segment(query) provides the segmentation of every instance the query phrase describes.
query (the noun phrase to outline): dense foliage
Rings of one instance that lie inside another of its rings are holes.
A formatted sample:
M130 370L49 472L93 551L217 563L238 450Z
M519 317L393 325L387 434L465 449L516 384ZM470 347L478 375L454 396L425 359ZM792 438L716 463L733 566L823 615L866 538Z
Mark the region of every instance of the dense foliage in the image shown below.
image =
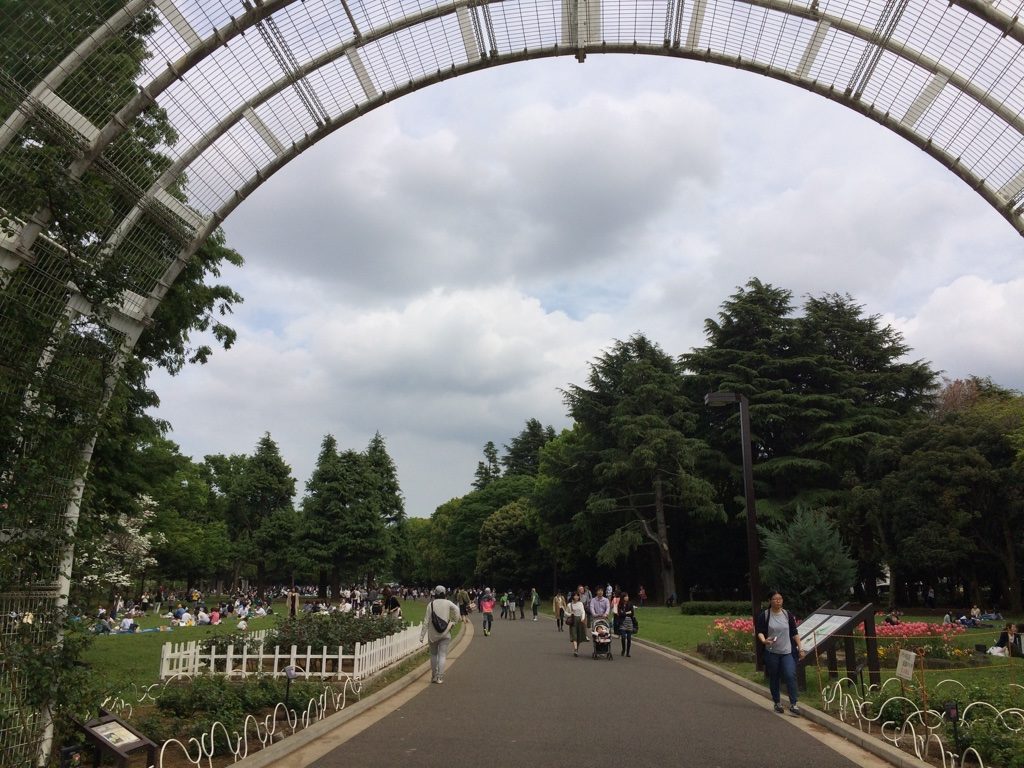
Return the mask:
M706 409L702 396L717 389L742 394L749 399L755 492L765 586L780 586L798 609L850 597L909 605L921 600L929 585L945 600L1020 608L1021 517L1024 513L1024 397L981 378L941 382L928 362L915 359L900 333L842 293L807 297L798 309L790 291L753 279L725 300L717 317L705 322L706 344L673 360L642 334L614 343L592 361L586 383L567 385L564 395L572 426L557 435L534 419L499 452L488 440L470 494L441 504L429 521L415 521L407 573L427 581L494 583L497 588L527 587L545 571L549 591L579 582L620 584L634 592L644 584L652 598L733 599L745 604L747 559L738 408ZM878 592L889 575L888 599ZM523 475L531 482L512 486Z

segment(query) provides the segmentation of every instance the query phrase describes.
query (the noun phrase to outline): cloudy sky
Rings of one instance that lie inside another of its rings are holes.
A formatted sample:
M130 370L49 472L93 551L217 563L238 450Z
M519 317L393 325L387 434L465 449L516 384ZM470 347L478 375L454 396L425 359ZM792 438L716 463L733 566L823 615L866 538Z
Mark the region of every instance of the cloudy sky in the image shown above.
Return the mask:
M641 330L673 355L703 344L703 320L752 275L802 296L843 291L903 331L915 354L952 378L976 373L1024 390L1024 240L974 192L925 154L869 120L824 99L759 76L698 62L592 55L582 66L572 58L515 64L428 88L362 117L292 162L239 208L224 224L230 242L248 262L223 278L246 297L232 321L240 334L236 347L171 379L159 373L152 380L182 451L199 459L206 453L251 453L263 432L270 431L304 490L324 433L333 433L343 447L361 449L380 430L396 463L410 516L429 516L439 504L468 491L484 442L507 443L531 416L559 428L567 424L559 388L585 380L587 363L615 340Z

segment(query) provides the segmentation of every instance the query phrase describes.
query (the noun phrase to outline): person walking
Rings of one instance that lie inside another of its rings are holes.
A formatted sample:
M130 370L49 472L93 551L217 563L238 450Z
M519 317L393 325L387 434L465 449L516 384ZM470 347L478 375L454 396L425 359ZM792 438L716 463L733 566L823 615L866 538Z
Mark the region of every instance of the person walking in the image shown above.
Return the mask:
M560 632L564 631L567 605L565 597L560 593L556 592L552 604L553 613L556 619L557 630Z
M590 600L588 612L593 620L602 619L607 620L609 615L610 607L609 600L605 597L603 588L598 587L595 597Z
M573 648L573 655L578 657L579 644L587 641L586 632L586 612L582 603L580 593L574 593L572 597L572 602L568 605L566 623L569 628L570 638Z
M470 597L468 591L463 587L456 592L456 601L458 605L460 613L460 620L463 622L469 622L470 602Z
M495 603L495 599L489 588L485 588L484 592L480 600L479 606L482 614L484 636L489 636L493 625L493 611Z
M446 591L444 586L438 585L434 590L432 599L428 604L426 615L421 630L420 641L428 639L430 649L431 683L442 684L448 649L451 639L451 628L459 619L458 606L446 599Z
M530 598L533 618L534 622L538 621L538 613L540 602L539 594L535 586L532 590Z
M639 627L636 615L636 609L631 601L627 592L622 592L618 603L616 616L617 624L617 632L620 638L621 646L620 656L631 657L631 638L638 631Z
M756 629L757 640L765 646L765 666L768 674L770 690L776 713L783 713L784 709L780 701L780 678L785 677L790 704L789 711L792 716L800 716L801 712L798 706L798 696L796 674L797 659L804 656L794 616L783 607L783 595L777 590L771 593L770 607L757 615Z

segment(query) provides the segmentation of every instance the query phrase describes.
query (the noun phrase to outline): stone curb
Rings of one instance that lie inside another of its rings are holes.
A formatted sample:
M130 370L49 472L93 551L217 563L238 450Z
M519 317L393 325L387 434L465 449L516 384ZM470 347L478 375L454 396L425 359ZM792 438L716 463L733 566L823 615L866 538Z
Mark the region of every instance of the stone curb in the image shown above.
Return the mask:
M920 768L929 764L914 756L821 711L802 703L800 707L804 718L831 731L841 737L899 768ZM761 696L770 701L770 695L765 687L717 666L708 661L674 649L634 637L633 642L667 653Z
M366 698L349 705L343 709L283 739L240 760L232 765L248 768L264 768L272 765L289 755L305 747L324 734L354 719L373 707L402 691L431 670L429 659L399 679ZM463 628L453 640L451 648L458 647L467 633Z

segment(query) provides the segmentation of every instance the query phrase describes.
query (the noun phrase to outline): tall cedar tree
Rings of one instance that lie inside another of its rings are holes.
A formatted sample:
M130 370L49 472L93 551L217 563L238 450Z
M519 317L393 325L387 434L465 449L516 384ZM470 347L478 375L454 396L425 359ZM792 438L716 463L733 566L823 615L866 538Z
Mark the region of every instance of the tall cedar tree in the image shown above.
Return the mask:
M925 361L901 362L909 350L898 332L869 315L848 296L833 294L806 300L804 317L795 317L790 292L753 279L724 302L717 320L705 320L706 345L680 357L687 374L686 390L694 399L714 390L735 391L749 398L758 514L762 521L778 527L799 505L832 508L845 539L853 546L862 580L872 591L882 556L868 520L871 507L863 487L869 453L883 436L900 434L912 420L922 417L936 388L936 375ZM738 408L705 413L702 433L727 461L729 475L716 474L715 482L730 503L734 522L743 511Z
M532 418L526 422L523 430L517 436L512 438L509 444L504 445L506 453L500 460L506 475L520 474L534 476L538 474L541 450L546 443L555 438L555 432L552 426L544 427L539 420Z
M472 485L475 490L482 490L489 484L501 476L501 471L496 447L492 441L488 441L483 448L484 457L484 461L478 462L474 481Z
M608 565L626 556L643 543L652 544L657 554L662 594L666 596L677 592L675 564L669 533L670 526L685 528L688 519L721 518L721 507L715 502L713 488L693 471L698 455L706 446L692 435L696 423L693 404L684 394L677 364L655 344L638 333L625 342L618 341L591 364L586 388L572 384L563 395L574 422L589 435L596 486L587 502L588 513L593 517L614 520L615 528L598 551L598 560Z

